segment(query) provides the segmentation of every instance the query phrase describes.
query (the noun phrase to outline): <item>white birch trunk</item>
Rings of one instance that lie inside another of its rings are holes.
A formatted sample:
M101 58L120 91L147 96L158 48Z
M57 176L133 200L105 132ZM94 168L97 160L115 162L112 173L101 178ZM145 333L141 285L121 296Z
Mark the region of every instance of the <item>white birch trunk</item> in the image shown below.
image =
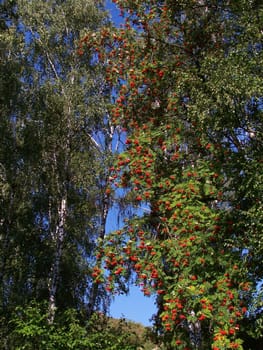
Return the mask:
M65 226L67 211L67 203L66 198L62 198L60 205L58 209L58 220L53 237L53 239L56 245L56 249L54 258L51 270L49 282L49 298L48 317L48 321L51 325L54 320L56 309L56 295L58 284L60 265L62 254L63 248L63 244L66 234L65 230Z

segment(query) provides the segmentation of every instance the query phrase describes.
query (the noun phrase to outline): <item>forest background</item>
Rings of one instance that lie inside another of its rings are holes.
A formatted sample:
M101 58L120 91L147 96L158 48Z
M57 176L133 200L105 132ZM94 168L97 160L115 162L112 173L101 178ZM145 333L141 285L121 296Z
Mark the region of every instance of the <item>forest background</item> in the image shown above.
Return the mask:
M103 1L80 0L54 1L15 1L1 1L0 33L1 37L0 70L1 81L0 160L0 255L1 345L2 349L152 349L155 345L162 349L259 349L262 345L262 103L262 36L263 8L259 1L186 1L116 0L112 2L119 8L122 25L115 26L109 18ZM127 293L132 284L138 285L144 295L154 297L156 308L153 329L107 318L113 294ZM106 225L112 212L121 226L112 232Z

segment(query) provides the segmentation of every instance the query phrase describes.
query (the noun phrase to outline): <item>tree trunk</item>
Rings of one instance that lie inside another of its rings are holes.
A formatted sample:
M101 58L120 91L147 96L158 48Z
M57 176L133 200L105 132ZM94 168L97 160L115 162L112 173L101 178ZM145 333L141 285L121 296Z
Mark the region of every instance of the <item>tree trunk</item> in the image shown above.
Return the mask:
M61 199L60 205L58 211L58 220L53 237L53 239L56 245L56 249L50 275L49 284L49 298L48 317L48 321L51 325L54 320L56 309L56 295L58 284L60 264L63 250L63 245L66 233L65 230L65 226L67 211L67 201L65 197Z
M101 220L99 238L103 240L105 238L106 230L106 223L109 210L109 199L107 195L105 193L104 198L102 203L102 207ZM99 295L99 286L97 283L93 283L90 293L89 304L88 302L87 309L87 317L88 319L92 315L95 310L96 305ZM102 265L102 261L99 259L98 263L100 264L101 263Z

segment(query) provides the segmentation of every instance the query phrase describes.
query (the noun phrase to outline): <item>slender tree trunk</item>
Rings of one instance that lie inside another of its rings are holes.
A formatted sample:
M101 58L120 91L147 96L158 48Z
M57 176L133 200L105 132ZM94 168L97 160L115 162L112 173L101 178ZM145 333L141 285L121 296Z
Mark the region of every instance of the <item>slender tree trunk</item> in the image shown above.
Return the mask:
M56 309L56 294L58 286L59 274L61 260L63 249L63 245L66 233L65 230L65 225L67 213L67 202L66 197L61 199L60 205L58 209L58 220L53 237L56 245L56 249L51 271L49 283L49 298L48 317L48 321L51 325L54 320Z
M109 210L109 199L107 195L105 193L102 206L101 221L99 237L102 239L104 239L106 232L106 223ZM89 318L93 313L94 312L97 300L98 299L99 287L98 283L94 283L91 288L89 302L87 308L87 317Z
M0 276L1 296L2 312L5 312L5 309L8 303L9 295L9 291L7 283L8 278L7 267L8 261L10 257L10 240L11 236L10 231L12 225L13 219L11 214L15 212L14 203L14 195L12 191L9 197L9 203L7 206L8 208L6 212L6 217L3 217L0 222L0 249L1 253L0 268Z
M110 196L104 191L104 196L102 200L101 213L100 225L99 238L104 240L106 233L106 227L107 219L110 208ZM95 310L96 305L99 295L99 285L95 282L92 286L90 293L89 302L87 308L87 316L88 318L92 315ZM113 153L112 144L113 137L114 133L114 127L110 126L105 143L105 149L111 154ZM109 175L107 172L104 181L105 179L105 190L110 184L109 179ZM100 147L92 137L93 144L100 149ZM97 260L98 265L102 264L102 260L100 257L98 261ZM116 150L118 147L118 143L117 141Z
M0 224L0 230L2 231L0 234L1 242L2 240L1 249L2 253L0 265L0 277L1 293L1 297L2 311L4 312L6 304L6 294L7 292L5 275L6 277L6 266L9 244L9 229L8 225L4 219Z

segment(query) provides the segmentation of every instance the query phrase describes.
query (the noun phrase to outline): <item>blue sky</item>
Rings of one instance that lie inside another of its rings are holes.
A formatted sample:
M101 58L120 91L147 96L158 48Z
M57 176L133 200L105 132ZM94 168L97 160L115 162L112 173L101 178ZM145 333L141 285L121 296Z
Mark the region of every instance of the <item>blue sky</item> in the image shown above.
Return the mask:
M120 318L124 317L125 319L133 321L138 322L146 326L152 325L151 318L155 312L155 308L154 304L153 299L149 297L145 297L138 287L132 287L129 296L117 296L113 302L110 309L110 315L116 318Z
M111 0L105 0L106 8L109 12L111 20L118 26L119 24L123 22L123 20L121 16L120 18L119 11L114 3L113 4Z
M117 318L125 318L125 319L140 323L146 326L152 325L152 322L150 320L155 312L156 312L156 308L154 302L154 298L145 296L138 286L130 286L130 291L128 295L120 295L115 296L111 305L110 310L110 316ZM109 232L119 229L122 225L122 219L118 220L118 212L116 208L112 208L109 213L106 226L106 231Z
M125 319L140 323L146 326L150 326L152 323L150 320L153 315L156 311L156 308L154 302L154 298L145 296L138 286L130 286L130 291L128 295L115 296L110 308L110 316L117 318L125 318ZM112 209L109 213L106 228L107 232L116 230L122 226L122 222L117 219L117 209Z
M122 295L114 297L110 310L110 314L112 317L119 318L124 317L125 319L135 321L147 326L151 325L152 323L150 320L152 316L156 311L153 298L147 297L143 295L138 286L131 286L129 294L126 296ZM116 7L110 0L106 0L106 8L109 12L112 20L118 27L122 21L122 19L119 15L119 11ZM108 217L107 228L108 231L113 230L118 228L117 223L116 212L112 211Z

